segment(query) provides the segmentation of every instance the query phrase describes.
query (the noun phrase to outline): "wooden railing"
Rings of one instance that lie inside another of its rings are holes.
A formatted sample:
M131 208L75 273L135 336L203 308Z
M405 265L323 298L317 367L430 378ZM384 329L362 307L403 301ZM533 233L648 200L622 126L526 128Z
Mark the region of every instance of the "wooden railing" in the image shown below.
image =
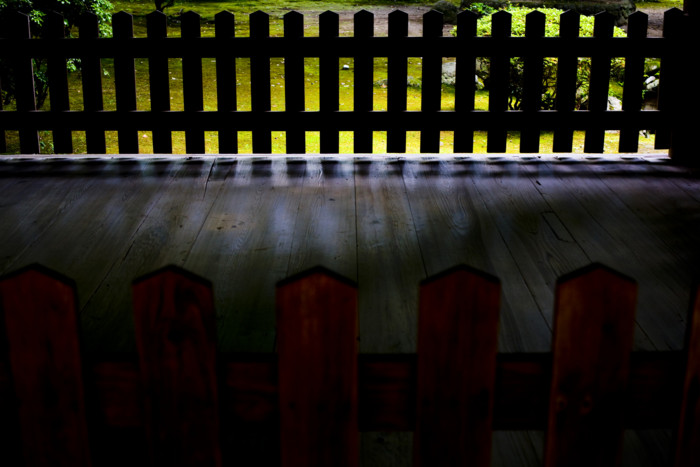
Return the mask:
M545 465L550 466L617 465L623 428L677 428L676 466L694 466L700 459L700 302L695 302L687 352L631 352L637 284L605 267L593 265L557 281L552 352L547 354L498 354L497 343L500 285L497 279L462 266L421 283L417 355L358 355L357 292L355 285L319 267L277 284L277 353L265 355L217 355L214 307L210 283L176 268L167 268L133 283L133 308L138 359L81 356L74 285L42 267L30 267L0 279L0 301L8 359L0 367L0 419L3 463L12 465L58 466L117 465L120 452L132 463L143 464L149 456L154 465L246 465L230 444L265 433L283 465L325 466L358 465L358 431L414 430L415 465L490 465L492 429L546 429Z
M167 37L166 17L158 11L148 16L148 37L134 38L132 17L124 12L113 15L114 38L97 38L97 17L89 15L82 20L79 39L63 39L63 27L54 28L54 38L30 39L28 18L19 14L6 38L0 39L0 59L13 64L17 88L17 109L0 111L0 153L5 151L4 130L18 130L21 153L39 153L37 130L51 131L56 153L73 153L71 131L85 131L88 153L106 153L105 131L117 131L119 153L139 153L138 131L152 131L154 153L172 153L172 131L185 131L186 153L205 153L205 131L218 132L218 153L238 153L237 132L251 131L253 153L271 153L271 131L286 131L286 153L305 153L305 132L320 131L320 153L339 153L339 131L353 131L354 153L372 153L373 131L387 131L387 153L406 153L406 131L420 131L420 152L440 152L440 131L454 131L454 153L474 152L474 131L488 131L487 152L506 152L507 131L521 131L520 152L540 152L540 132L554 131L553 152L571 152L574 129L586 131L584 152L603 152L605 130L620 130L619 152L637 152L640 130L656 130L656 149L669 149L673 157L689 157L692 153L687 101L681 94L692 78L682 73L683 67L698 60L691 56L689 17L674 8L665 15L664 37L647 37L647 15L638 12L630 16L627 38L613 37L613 17L604 13L597 15L594 37L578 37L579 15L571 11L561 15L561 37L544 37L544 14L532 13L528 20L526 37L511 37L510 14L503 11L493 16L493 36L476 38L476 16L466 11L459 15L456 37L442 37L442 15L432 10L423 17L423 37L408 37L408 14L398 11L389 14L389 37L374 37L374 15L364 10L354 16L354 37L339 37L339 15L328 11L319 16L319 37L304 36L303 15L292 11L284 16L284 37L269 37L269 16L259 11L250 15L250 37L236 37L233 14L225 12L216 15L216 37L201 37L200 17L193 12L182 14L181 37ZM643 60L654 57L662 59L659 110L642 111ZM509 57L525 58L523 110L508 111ZM32 58L47 58L51 110L37 112L32 77ZM607 105L611 58L622 56L626 62L622 111L609 111ZM556 110L541 110L543 57L559 58ZM487 57L492 61L488 110L475 110L474 78L476 57ZM354 110L339 110L339 57L354 57ZM580 111L574 108L577 57L592 57L589 109ZM304 57L319 58L320 102L318 111L305 110ZM284 57L285 108L282 112L270 109L270 57ZM388 93L386 110L373 110L373 58L388 57ZM66 63L67 58L81 58L84 109L69 109ZM407 110L407 57L422 57L421 110ZM441 110L442 57L456 57L457 75L454 111ZM238 110L236 95L236 58L250 58L251 110ZM168 58L182 59L184 110L171 111ZM150 110L138 110L133 59L148 58ZM216 110L203 110L202 58L216 59ZM116 110L103 110L101 59L114 59ZM50 14L46 21L62 24L61 18Z

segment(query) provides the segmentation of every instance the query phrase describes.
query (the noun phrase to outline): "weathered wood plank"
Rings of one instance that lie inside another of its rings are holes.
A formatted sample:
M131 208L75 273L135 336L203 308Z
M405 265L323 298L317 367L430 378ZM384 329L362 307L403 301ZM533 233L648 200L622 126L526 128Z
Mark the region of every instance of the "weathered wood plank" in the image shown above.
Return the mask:
M271 110L270 77L270 56L256 56L250 58L251 102L251 107L253 112L266 112ZM249 15L250 29L250 37L256 39L263 39L269 37L269 15L261 11L257 11ZM268 154L272 152L272 138L270 130L258 130L253 132L253 153L259 153Z
M544 65L543 56L526 56L524 60L523 83L522 110L525 112L530 112L534 114L541 108L543 85L543 75ZM546 16L542 12L534 11L526 16L526 24L525 37L534 39L544 37ZM520 153L539 153L540 130L526 130L521 132L520 149Z
M490 466L494 392L495 381L500 290L499 280L464 267L451 270L422 282L420 289L417 370L417 420L414 441L415 465L459 465Z
M290 113L292 120L294 120L293 112L301 112L305 110L305 90L304 67L304 58L300 56L295 57L285 57L284 61L285 97L285 111ZM292 41L304 37L304 17L300 12L292 11L285 14L283 19L284 23L284 37ZM286 132L286 152L289 154L302 154L306 153L306 141L304 128L296 128Z
M120 56L114 58L114 64L116 103L117 111L123 113L122 119L129 119L128 112L137 110L135 74L135 66L133 57ZM112 22L114 34L114 38L126 41L133 38L133 19L132 15L122 11L114 14ZM139 154L138 133L133 130L118 130L118 145L120 154Z
M142 384L144 388L144 405L152 465L221 466L221 452L219 442L218 400L215 314L210 283L178 269L167 268L133 282L133 299L135 330Z
M575 110L576 96L576 86L578 61L576 57L564 55L558 57L557 72L556 97L555 109L564 116ZM572 10L568 10L560 15L560 37L573 39L579 37L580 21L580 14ZM554 131L553 142L553 152L557 153L560 152L567 153L573 151L573 128L565 128Z
M236 159L235 166L227 177L216 200L207 213L206 219L182 266L199 275L218 278L226 286L214 288L216 308L222 312L218 325L220 351L271 352L274 346L274 284L287 277L293 245L295 223L299 211L305 166L288 162L284 159Z
M170 101L170 80L167 57L154 55L148 58L149 68L149 82L151 105L151 110L155 112L163 112L171 110ZM167 38L167 18L163 12L155 11L147 15L147 36L155 41ZM154 130L152 134L153 140L153 150L155 154L168 154L172 153L172 136L170 131L166 130Z
M340 99L339 84L339 58L329 54L324 54L319 60L319 95L320 103L319 107L321 112L334 112L339 110ZM319 15L319 37L326 39L331 39L339 36L339 14L329 11L327 11ZM321 130L320 137L320 152L323 154L337 154L339 151L339 134L337 128L327 128Z
M574 466L606 465L615 466L620 462L624 409L629 373L629 363L633 339L636 285L633 281L601 266L593 266L576 272L570 276L561 278L557 287L555 324L552 350L553 363L545 457L545 466L569 465Z
M476 35L476 28L477 18L476 14L470 11L463 11L458 14L457 27L457 38L461 44L460 51L456 58L456 76L457 82L455 86L455 112L469 112L475 109L475 87L472 77L476 76L476 57L469 43ZM454 153L473 153L473 130L461 123L458 128L454 128ZM465 120L459 117L460 122Z
M47 68L47 74L49 89L50 108L52 112L61 112L70 110L66 62L65 58L53 57L48 59ZM64 17L56 12L50 12L45 19L47 31L47 36L57 40L63 40L65 35ZM72 136L70 131L64 130L54 130L53 134L54 152L59 154L64 153L69 154L73 152Z
M17 110L25 112L37 110L35 90L33 60L29 57L19 57L12 61L10 66L14 69L14 78L16 85L15 95ZM19 130L20 148L21 154L36 154L40 153L39 135L36 129L28 128ZM28 16L22 13L16 12L10 26L10 35L15 38L22 39L26 39L31 38L30 21Z
M589 89L588 110L592 112L605 112L608 108L608 96L611 67L611 57L602 52L592 57L591 58L591 67ZM605 12L595 15L594 32L594 38L603 40L612 37L614 26L614 19L611 14ZM605 131L601 129L590 129L586 129L584 143L584 152L591 153L604 153L604 141Z
M642 106L642 100L644 80L644 57L635 56L625 57L625 68L624 83L626 83L623 89L622 106L623 111L632 111L639 110ZM648 20L648 15L639 11L637 11L628 18L627 36L633 38L643 38L647 37ZM633 128L620 130L619 152L637 152L639 145L639 133L641 129Z
M422 58L422 81L421 104L421 112L428 113L440 111L441 105L441 91L442 57L438 55L427 55ZM434 10L432 10L423 16L423 38L436 38L442 36L443 24L442 14ZM421 130L420 139L420 153L438 153L440 146L440 130Z
M297 176L303 177L303 183L298 192L300 210L294 223L292 245L287 276L297 274L316 266L322 265L353 281L357 280L357 249L354 180L354 168L351 160L311 159L307 161L290 161L298 172Z
M322 269L316 269L286 280L277 285L277 338L281 443L282 466L358 466L359 453L357 367L358 334L357 321L357 290L354 285Z
M203 110L203 86L202 63L201 57L186 55L182 60L183 94L185 111L194 113ZM200 16L192 11L182 14L181 33L183 38L196 38L201 37ZM204 131L191 129L185 130L185 137L186 153L191 154L205 154L205 140Z
M85 111L103 111L102 76L103 71L100 58L96 58L91 55L81 57L82 77L83 107ZM97 38L99 34L98 17L93 13L86 13L81 16L79 26L79 39L87 41L91 41ZM87 152L91 154L106 154L106 149L105 133L103 129L86 128L86 140Z
M510 60L508 56L491 57L490 80L491 84L490 86L488 106L489 112L497 113L504 112L508 109L509 87L509 78ZM504 11L500 11L492 15L492 37L497 38L506 38L511 36L511 22L512 18L510 13ZM507 133L506 128L490 129L487 138L487 152L491 153L494 152L502 153L506 151Z
M373 58L365 56L356 56L354 59L354 92L353 96L354 102L353 110L361 116L363 112L368 112L373 110ZM362 10L354 15L354 37L365 38L374 36L374 14L366 10ZM354 144L353 149L353 153L368 154L372 153L373 143L373 135L371 130L355 130L353 138Z
M25 464L39 466L91 466L89 446L76 309L75 286L52 272L34 265L0 280L0 295L8 347L8 354L22 438L22 451Z
M228 55L220 55L216 58L217 110L224 112L237 110L237 96L236 87L232 84L236 82L236 58ZM223 11L215 15L215 33L216 37L224 40L235 36L235 18L233 13L227 11ZM224 127L219 129L218 136L220 154L238 154L238 135L235 129Z
M507 352L545 351L550 347L551 331L545 316L551 316L554 282L557 276L569 270L571 263L567 253L562 259L559 246L575 253L571 243L558 240L538 215L529 212L542 210L542 201L527 193L527 178L518 174L517 164L510 177L506 175L506 165L464 161L458 162L407 163L404 169L404 180L423 261L430 276L461 263L486 271L502 279L503 287L499 349ZM557 260L552 262L556 269L542 277L541 261L532 256L539 257L557 256ZM530 271L526 276L520 270L524 267ZM544 285L534 287L540 280Z
M388 57L387 70L387 112L403 112L407 110L407 76L408 56L398 55ZM388 36L391 38L404 38L408 36L409 18L407 13L398 10L391 12L388 16ZM406 153L406 132L401 130L387 130L387 153Z

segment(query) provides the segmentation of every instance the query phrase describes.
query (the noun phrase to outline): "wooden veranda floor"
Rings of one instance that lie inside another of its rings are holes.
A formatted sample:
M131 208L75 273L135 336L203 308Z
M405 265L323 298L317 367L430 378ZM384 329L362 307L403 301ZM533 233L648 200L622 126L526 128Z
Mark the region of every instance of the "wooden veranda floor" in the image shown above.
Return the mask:
M218 315L218 345L222 352L269 352L274 350L274 288L276 281L319 264L358 282L361 353L415 352L416 314L419 281L462 262L501 278L502 286L500 349L504 353L549 351L556 278L593 262L602 263L639 281L635 350L669 350L683 347L687 307L700 272L700 171L675 166L663 157L435 157L209 157L180 158L105 157L36 159L7 157L0 160L0 274L38 262L76 281L85 352L134 352L130 286L133 279L173 263L212 281ZM495 464L534 465L542 454L539 433L501 433L496 435ZM625 456L625 465L664 465L669 434L630 433ZM364 465L400 465L402 436L380 434L365 438L363 449L374 453Z

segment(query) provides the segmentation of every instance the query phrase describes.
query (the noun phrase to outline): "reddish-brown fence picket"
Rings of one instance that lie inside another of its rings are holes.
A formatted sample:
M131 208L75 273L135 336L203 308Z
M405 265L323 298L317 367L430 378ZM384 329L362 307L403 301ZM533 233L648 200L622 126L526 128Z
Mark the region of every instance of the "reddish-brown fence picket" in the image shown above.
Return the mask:
M176 268L168 268L136 281L132 289L138 358L80 356L74 285L50 271L33 266L0 279L0 300L7 358L0 363L0 419L3 462L7 465L119 465L124 460L155 465L246 465L236 447L265 434L264 465L272 459L284 465L358 465L358 431L414 430L415 465L490 465L492 429L546 429L545 464L549 466L617 465L624 428L677 428L675 466L696 466L700 457L700 356L700 300L694 304L687 352L631 352L637 284L602 266L593 265L561 279L557 284L552 354L497 354L497 338L500 284L495 278L461 266L421 283L417 355L357 355L357 291L355 285L319 267L281 282L277 289L277 354L217 356L214 312L210 283Z
M106 153L105 131L117 131L119 153L139 153L138 131L152 131L154 153L172 153L172 131L185 131L186 153L205 153L205 131L218 132L218 153L238 153L237 132L252 131L252 152L271 153L271 131L286 131L286 153L305 153L305 131L320 131L320 153L339 153L339 131L353 131L354 153L372 153L373 131L387 131L387 153L406 153L406 131L420 131L420 152L435 153L440 151L440 131L454 131L454 153L474 152L474 131L488 131L487 152L506 152L507 130L522 132L520 152L539 153L541 131L554 131L553 152L572 152L573 130L586 131L584 152L603 152L605 130L621 130L619 152L637 152L640 130L655 130L657 149L667 149L678 159L692 155L687 103L682 94L692 78L682 68L698 59L691 54L690 18L675 8L665 15L664 38L647 37L647 15L638 12L630 16L627 38L613 37L613 17L605 12L597 15L594 37L579 37L579 14L570 11L562 14L560 37L544 37L544 14L535 11L528 19L526 37L511 37L511 15L504 11L493 16L493 36L476 38L476 18L470 11L459 14L456 37L442 37L443 16L434 10L423 16L423 37L408 37L408 14L398 11L389 14L389 37L374 37L374 15L364 10L354 16L354 37L340 37L338 15L329 11L319 16L319 37L305 37L302 13L290 12L284 16L284 37L270 37L269 16L259 11L250 15L250 36L236 37L233 15L224 11L216 16L216 37L200 37L200 17L193 12L182 14L181 37L167 37L166 17L157 11L148 16L148 37L134 38L132 17L124 12L113 15L114 38L98 38L96 16L87 15L80 23L80 39L63 39L62 17L48 15L46 21L57 25L48 39L30 39L28 18L19 14L0 43L0 59L13 66L17 92L16 110L0 109L0 153L5 151L5 130L18 130L21 153L39 153L38 130L52 131L55 152L72 153L71 131L85 131L88 153ZM644 59L661 58L659 110L642 111ZM522 110L508 111L509 57L522 57L525 61L525 78ZM37 112L32 75L32 58L47 58L51 110ZM626 63L622 111L609 111L607 103L611 58L623 57ZM319 58L320 110L306 111L304 91L304 57ZM423 57L421 110L407 111L407 57ZM475 110L474 78L476 57L491 59L489 110ZM354 58L354 109L339 111L339 57ZM542 64L545 57L558 57L556 110L542 110ZM67 58L81 58L84 109L69 109L66 63ZM456 57L457 76L454 111L441 110L442 57ZM373 58L388 58L387 111L373 111ZM578 57L592 57L589 110L574 109ZM285 110L271 110L270 57L284 57ZM237 109L236 83L237 58L250 58L251 110ZM202 58L216 59L217 110L203 110ZM134 65L134 58L149 59L150 110L138 110ZM171 111L168 58L182 59L184 110ZM101 60L114 59L116 110L103 110Z

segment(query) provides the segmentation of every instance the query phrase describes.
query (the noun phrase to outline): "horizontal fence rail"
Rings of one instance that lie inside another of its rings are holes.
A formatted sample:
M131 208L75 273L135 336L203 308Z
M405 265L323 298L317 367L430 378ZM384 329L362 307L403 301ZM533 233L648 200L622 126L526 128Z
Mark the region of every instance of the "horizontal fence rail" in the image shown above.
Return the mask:
M593 265L561 278L557 283L552 352L540 354L497 354L500 284L498 279L466 267L457 267L420 283L417 354L405 355L358 355L357 289L355 284L320 267L282 281L277 286L277 353L218 355L211 283L173 266L139 279L133 283L133 308L138 357L81 357L75 284L53 272L35 265L0 278L1 338L8 353L0 365L0 423L3 459L9 465L120 465L123 460L150 459L152 465L240 465L242 446L266 440L257 463L312 466L358 465L359 431L400 430L414 432L414 465L490 465L492 429L545 429L545 466L617 465L624 428L676 428L675 466L695 466L700 458L699 383L700 369L700 299L692 306L687 352L631 352L637 289L634 281L600 265Z
M173 153L172 132L185 132L185 153L206 153L205 131L218 133L218 153L239 153L238 132L252 132L252 153L272 153L272 132L286 132L286 154L306 153L306 132L320 132L320 153L339 153L339 132L353 132L353 153L373 152L373 132L386 131L386 152L406 153L406 131L420 131L420 153L440 152L441 131L453 132L454 153L474 152L474 131L487 131L487 152L506 152L508 131L521 132L520 153L538 153L543 130L554 132L553 152L573 152L574 130L585 131L584 152L603 153L606 130L620 130L619 152L638 152L640 131L654 130L656 149L669 149L672 156L682 158L690 152L682 91L691 79L682 72L688 56L689 18L676 8L666 12L663 38L647 37L647 16L641 12L630 15L627 37L613 37L613 17L605 12L596 16L594 37L579 37L579 14L570 11L562 14L560 37L544 37L544 14L535 11L528 16L525 37L511 37L511 15L505 11L493 15L493 35L476 38L476 16L468 11L459 14L456 37L443 37L443 16L434 10L423 16L423 37L408 37L408 14L397 10L389 15L389 36L374 37L374 14L363 10L355 15L353 37L340 36L338 15L329 11L319 15L319 36L304 36L304 15L293 11L285 14L283 37L270 37L270 17L262 12L251 13L249 36L238 37L232 13L216 14L215 37L201 37L200 17L192 11L181 15L181 37L167 37L167 17L158 11L147 16L147 37L134 37L133 17L123 12L113 16L114 38L98 38L96 16L87 14L80 22L80 38L64 38L63 28L55 27L50 38L30 39L29 18L19 13L0 43L0 60L11 65L16 85L16 108L0 109L0 149L6 150L5 131L18 131L20 153L40 153L39 131L51 132L54 152L73 153L72 132L85 132L87 153L106 153L105 131L117 131L119 153L139 153L139 131L152 132L153 153ZM662 60L658 110L642 110L644 62L648 57ZM607 102L612 58L625 58L625 72L622 110L609 112ZM475 110L474 76L476 58L488 58L491 63L488 110ZM508 110L510 57L526 60L521 110ZM542 110L542 65L546 57L558 58L555 110ZM407 109L407 58L422 57L420 110ZM591 57L590 98L588 110L575 110L577 60ZM445 57L454 57L457 69L453 110L441 109L441 68ZM37 109L32 75L37 60L47 61L50 101L50 110ZM70 109L66 60L80 58L83 109ZM342 110L339 104L340 58L353 58L352 80L353 92L352 110ZM306 58L318 59L319 108L308 110L305 89L305 62ZM284 59L284 111L271 108L271 60ZM387 59L386 110L374 109L374 59ZM172 89L168 70L175 59L182 72L183 109L171 110ZM215 61L216 103L203 101L203 59ZM105 110L102 71L107 61L113 62L116 109ZM251 108L241 110L236 81L245 67ZM136 93L141 84L135 77L135 59L147 59L147 96ZM62 17L50 14L46 21L62 25Z

